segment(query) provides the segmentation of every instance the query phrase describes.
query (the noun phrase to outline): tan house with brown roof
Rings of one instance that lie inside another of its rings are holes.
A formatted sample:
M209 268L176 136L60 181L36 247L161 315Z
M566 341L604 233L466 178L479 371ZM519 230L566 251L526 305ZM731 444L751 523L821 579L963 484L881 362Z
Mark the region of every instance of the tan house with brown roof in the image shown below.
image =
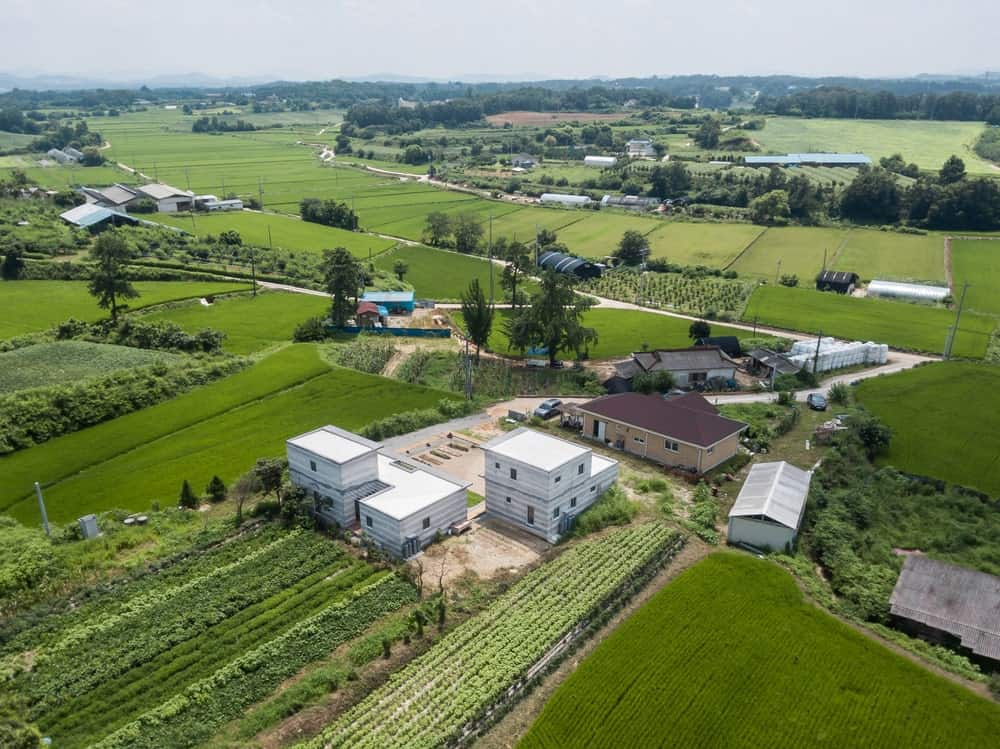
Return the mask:
M670 467L677 467L703 473L719 465L737 454L739 447L739 435L748 426L744 423L723 417L707 400L695 392L669 399L636 393L623 393L599 398L576 407L583 418L583 436Z

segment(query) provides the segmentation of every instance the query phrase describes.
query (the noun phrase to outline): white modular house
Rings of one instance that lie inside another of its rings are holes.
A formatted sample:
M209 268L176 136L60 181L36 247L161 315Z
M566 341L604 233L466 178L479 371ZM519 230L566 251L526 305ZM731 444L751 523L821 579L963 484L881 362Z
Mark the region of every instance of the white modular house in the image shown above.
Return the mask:
M438 532L447 532L452 525L467 520L467 492L470 482L460 482L410 461L382 452L382 445L333 426L326 426L289 439L286 444L290 478L295 485L312 493L316 515L323 522L344 527L357 527L380 547L393 556L407 558L414 555L431 542Z
M484 444L486 511L552 543L571 527L574 517L591 505L617 480L618 462L593 453L592 449L564 440L521 427Z
M812 474L783 461L754 464L751 468L729 515L727 538L730 544L751 546L757 549L779 551L794 544L806 504Z

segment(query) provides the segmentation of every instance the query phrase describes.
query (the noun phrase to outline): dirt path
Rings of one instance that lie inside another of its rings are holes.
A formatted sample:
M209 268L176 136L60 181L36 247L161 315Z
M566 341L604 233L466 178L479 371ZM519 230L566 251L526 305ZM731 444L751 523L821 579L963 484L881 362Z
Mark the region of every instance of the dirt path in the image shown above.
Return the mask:
M954 294L954 287L952 267L952 254L951 249L952 237L949 235L944 238L943 242L944 272L945 270L946 283L952 294Z
M383 369L381 373L383 377L392 377L398 369L400 365L410 357L418 348L417 344L411 343L405 343L403 344L396 344L396 349Z
M554 671L545 677L539 685L483 736L474 743L474 749L510 749L515 746L538 716L549 698L560 685L607 636L673 579L717 549L692 537L672 561L606 625L568 658Z

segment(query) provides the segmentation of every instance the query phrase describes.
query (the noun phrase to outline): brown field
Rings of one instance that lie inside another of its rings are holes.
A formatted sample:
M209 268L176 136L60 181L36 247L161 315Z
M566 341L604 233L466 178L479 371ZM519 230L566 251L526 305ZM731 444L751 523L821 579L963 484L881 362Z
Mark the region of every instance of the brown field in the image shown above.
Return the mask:
M493 126L502 127L506 122L510 122L513 126L537 126L570 121L588 122L597 121L612 121L621 119L627 115L623 113L557 112L515 111L511 111L488 116L485 119Z

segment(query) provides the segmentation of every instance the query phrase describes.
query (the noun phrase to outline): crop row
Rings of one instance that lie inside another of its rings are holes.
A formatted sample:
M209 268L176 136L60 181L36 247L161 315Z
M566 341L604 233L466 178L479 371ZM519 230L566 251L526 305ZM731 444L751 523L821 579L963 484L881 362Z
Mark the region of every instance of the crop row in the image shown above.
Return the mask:
M173 588L149 591L114 616L102 617L98 614L90 620L70 630L61 641L37 654L33 670L22 678L22 692L26 695L34 715L46 712L54 705L80 695L146 661L175 645L197 636L213 625L293 584L303 577L336 561L343 553L334 545L311 533L295 532L286 535L240 559Z
M710 310L738 315L742 313L753 290L753 286L745 282L723 280L712 278L693 278L678 274L646 273L641 280L637 273L611 273L588 282L584 288L598 295L623 301L634 302L652 307L674 309L695 314L703 314Z
M530 574L486 610L444 637L439 643L321 733L316 739L302 746L310 748L437 747L458 737L467 726L496 702L548 650L632 578L638 575L675 537L661 524L653 523L618 531L601 539L580 544Z
M305 665L326 656L339 645L359 635L380 617L416 600L416 591L411 584L389 573L377 573L375 581L354 593L351 598L336 602L311 617L217 670L214 674L191 685L178 694L93 745L94 749L182 749L200 744L212 736L222 724L241 714L247 706L267 696L284 680L295 674Z
M85 746L146 711L166 701L192 683L208 676L254 646L266 642L298 623L317 613L335 601L350 597L352 592L368 584L374 571L368 564L344 560L304 578L297 584L246 609L204 632L199 636L178 645L137 668L60 707L58 711L47 716L43 724L47 732L67 747Z

